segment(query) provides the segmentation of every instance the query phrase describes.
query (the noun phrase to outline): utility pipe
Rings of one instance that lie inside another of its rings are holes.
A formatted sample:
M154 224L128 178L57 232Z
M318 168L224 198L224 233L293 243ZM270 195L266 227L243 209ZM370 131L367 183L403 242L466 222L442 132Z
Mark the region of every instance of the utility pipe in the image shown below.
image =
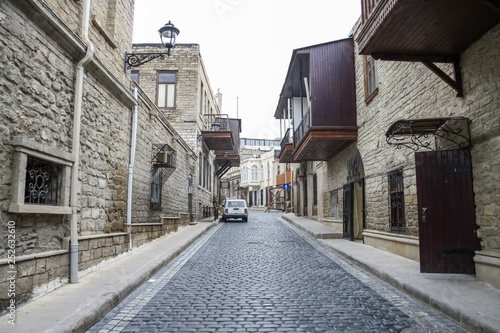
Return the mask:
M132 128L131 140L130 157L129 170L128 174L127 195L127 211L126 220L127 228L129 236L129 251L133 250L132 249L132 238L131 217L131 213L132 205L133 173L135 158L136 142L137 130L138 106L137 104L133 107ZM137 99L138 99L137 87L134 87L134 97L138 103Z
M93 56L94 48L88 37L91 2L91 0L84 0L83 7L82 33L84 41L87 45L86 55L78 64L76 70L75 95L74 107L73 130L72 155L74 160L71 172L70 197L71 214L70 229L70 283L77 283L78 279L78 232L77 228L78 224L78 202L77 198L78 178L80 154L80 136L82 108L84 67L90 62Z

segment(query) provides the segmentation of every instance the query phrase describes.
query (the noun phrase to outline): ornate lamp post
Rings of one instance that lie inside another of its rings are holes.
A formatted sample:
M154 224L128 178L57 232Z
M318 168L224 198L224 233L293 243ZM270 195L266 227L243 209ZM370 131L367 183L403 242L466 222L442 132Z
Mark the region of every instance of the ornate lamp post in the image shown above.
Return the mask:
M180 30L173 25L169 19L169 22L159 29L158 33L159 33L162 44L167 48L167 53L129 53L125 52L124 65L124 73L127 69L131 69L133 67L137 67L152 60L159 58L164 61L166 55L170 56L170 50L175 47L176 39L180 32Z

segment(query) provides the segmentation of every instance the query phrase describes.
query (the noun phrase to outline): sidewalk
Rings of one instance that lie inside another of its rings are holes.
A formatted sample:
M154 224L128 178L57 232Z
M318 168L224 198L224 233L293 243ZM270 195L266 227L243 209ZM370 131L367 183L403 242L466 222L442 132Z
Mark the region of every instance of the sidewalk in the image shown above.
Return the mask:
M315 221L289 213L281 216L287 221L310 234L341 255L367 271L390 284L394 287L456 322L466 329L472 332L500 332L500 290L489 285L478 282L473 276L457 274L430 274L420 273L420 267L418 262L363 244L342 239L324 239L323 234L330 234L336 231Z
M134 250L127 255L102 268L79 279L76 284L68 284L40 298L30 302L16 310L16 326L9 325L7 315L0 317L0 332L38 332L84 332L116 306L134 290L177 256L218 222L200 222L194 225L189 225L177 231Z

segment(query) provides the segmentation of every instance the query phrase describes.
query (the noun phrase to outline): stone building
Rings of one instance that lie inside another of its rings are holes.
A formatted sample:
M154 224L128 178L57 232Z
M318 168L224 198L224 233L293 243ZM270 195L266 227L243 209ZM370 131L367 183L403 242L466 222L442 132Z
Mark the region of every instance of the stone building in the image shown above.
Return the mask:
M125 52L131 50L133 1L99 1L8 0L0 2L0 103L2 111L0 115L0 155L2 159L0 189L0 276L7 276L7 271L17 271L15 297L17 304L42 295L68 282L77 282L78 278L126 252L200 218L195 211L189 211L193 183L198 182L199 150L192 148L197 139L183 136L184 128L176 129L148 92L130 80L130 73L123 70ZM0 305L9 304L8 281L0 281ZM209 199L213 179L207 171L203 193Z
M300 163L296 171L295 195L296 213L318 220L343 232L346 238L361 239L368 244L420 262L422 272L475 274L478 279L500 288L500 226L497 221L500 210L498 179L499 172L500 76L499 68L500 32L498 9L491 10L486 3L462 4L456 7L452 18L446 14L450 3L442 2L431 8L422 1L402 2L363 1L362 16L348 39L294 50L275 116L279 119L294 119L292 128L283 139L280 161ZM318 70L333 60L344 69L331 69L327 79ZM403 13L412 13L422 25L410 25ZM324 116L323 123L332 127L321 129L317 120ZM423 31L422 26L434 31ZM339 87L340 82L349 87Z
M230 128L231 122L227 115L221 114L222 100L222 93L214 95L203 62L198 44L176 44L170 55L162 59L156 59L143 64L139 67L131 67L131 74L143 90L177 131L181 137L195 154L196 166L190 173L192 177L192 211L201 216L205 207L213 207L214 200L218 202L219 182L221 174L217 172L222 168L223 161L231 160L231 166L237 166L239 162L239 157L237 153L232 153L224 160L224 152L217 154L218 142L228 139L223 137L211 137L216 131L218 135L229 134L229 146L221 147L229 152L235 151L234 142L238 142L240 129L236 128L233 133ZM133 54L138 55L160 52L164 48L162 44L133 44ZM218 124L217 129L213 128L211 124Z

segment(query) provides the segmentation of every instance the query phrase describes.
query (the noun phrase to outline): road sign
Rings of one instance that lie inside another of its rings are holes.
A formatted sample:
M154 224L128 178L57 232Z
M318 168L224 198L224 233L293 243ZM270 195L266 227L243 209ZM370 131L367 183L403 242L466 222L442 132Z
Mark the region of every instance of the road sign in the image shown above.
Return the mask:
M290 188L290 184L288 183L284 184L283 185L283 190L289 190Z

